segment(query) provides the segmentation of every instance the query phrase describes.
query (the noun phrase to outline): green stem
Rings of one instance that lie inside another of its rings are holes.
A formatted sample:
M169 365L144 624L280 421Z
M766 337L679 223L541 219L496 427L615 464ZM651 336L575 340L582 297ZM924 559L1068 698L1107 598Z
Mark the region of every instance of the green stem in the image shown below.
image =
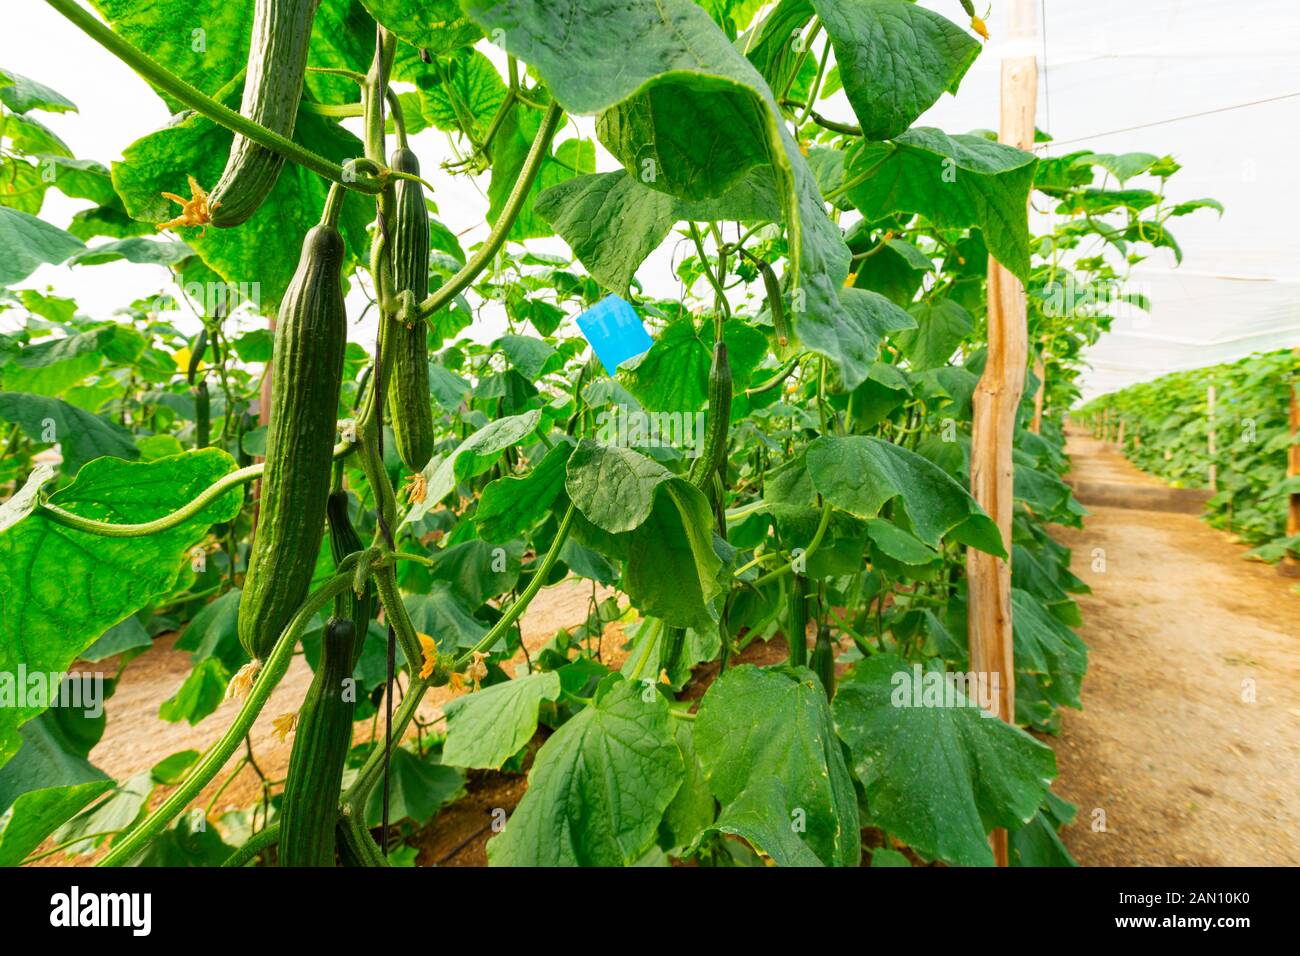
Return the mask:
M806 561L819 547L828 527L832 511L832 505L827 501L823 506L820 521L813 538L810 542L808 547L800 557ZM755 588L772 582L792 571L796 559L792 559L780 568L758 578L754 583Z
M235 867L242 867L252 859L270 847L277 844L280 836L280 822L276 821L252 836L220 865L224 868Z
M46 2L94 40L129 66L143 78L162 91L215 122L332 181L365 193L378 193L385 185L382 177L369 177L347 180L342 166L261 125L216 101L172 73L103 24L74 0L46 0Z
M555 563L570 530L576 509L570 502L550 547L528 584L515 602L504 612L499 620L478 643L455 660L453 670L460 670L472 660L475 653L485 652L512 626L541 588Z
M412 675L418 674L422 668L423 654L420 643L401 597L392 564L387 563L375 571L375 580L381 603L386 613L387 621L392 625Z
M364 813L365 804L374 785L381 779L384 769L384 747L376 746L370 753L353 782L341 799L344 809L344 817L355 823L355 818ZM416 712L421 701L430 684L414 675L392 721L392 740L399 741Z
M340 572L308 597L292 618L266 660L248 696L235 719L218 742L208 751L182 783L163 803L113 845L111 851L96 864L105 867L126 865L183 810L224 766L244 740L268 699L288 668L299 636L320 610L352 585L352 573L340 565Z
M475 280L503 245L530 191L543 160L549 154L549 146L563 116L563 110L553 102L547 109L515 185L487 239L454 276L432 293L420 305L418 314L427 319L442 309Z
M41 511L55 523L100 536L125 538L147 536L176 527L205 508L226 491L236 486L257 479L262 473L266 463L259 463L227 474L206 489L188 503L176 511L148 522L133 524L120 524L95 520L74 514L50 503L40 505ZM344 442L334 447L335 458L344 456L352 450L352 444Z

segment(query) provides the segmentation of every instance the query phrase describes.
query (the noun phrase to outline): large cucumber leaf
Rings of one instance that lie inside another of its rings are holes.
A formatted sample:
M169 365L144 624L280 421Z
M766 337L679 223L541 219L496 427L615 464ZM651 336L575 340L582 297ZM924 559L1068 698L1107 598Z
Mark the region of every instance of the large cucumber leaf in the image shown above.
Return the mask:
M235 518L243 502L242 486L228 490L194 516L167 531L146 537L116 538L94 535L56 523L40 508L0 533L0 563L5 569L0 588L0 673L17 674L21 666L28 674L62 672L107 629L171 590L189 548L203 539L210 525ZM96 459L83 467L74 482L52 495L50 501L80 516L116 523L138 523L157 519L181 507L235 466L227 453L211 448L144 463L131 463L111 458ZM33 706L0 707L0 765L13 755L19 743L17 728L45 708Z

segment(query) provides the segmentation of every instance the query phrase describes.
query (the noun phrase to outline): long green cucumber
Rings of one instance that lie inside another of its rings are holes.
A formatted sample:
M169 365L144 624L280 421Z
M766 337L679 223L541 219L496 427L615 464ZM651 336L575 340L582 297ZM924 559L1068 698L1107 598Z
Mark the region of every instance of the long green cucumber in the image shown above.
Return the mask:
M434 436L428 373L427 325L412 311L408 311L391 331L397 337L393 370L388 387L388 401L397 450L404 465L412 472L421 472L433 454ZM394 294L402 298L408 292L407 308L419 304L428 295L430 239L429 218L421 183L399 178L395 186L395 221L391 236L392 271ZM403 147L393 152L389 163L394 170L419 175L419 163L413 151Z
M817 674L825 691L828 701L834 697L836 677L835 673L834 650L830 638L829 628L824 624L819 627L817 638L808 666Z
M807 644L806 635L808 615L807 588L807 579L802 575L795 573L792 577L789 604L787 642L789 650L789 660L792 666L804 666L807 661Z
M323 637L321 659L300 710L281 806L279 861L281 866L334 866L335 835L345 760L352 741L355 688L351 683L355 638L353 622L333 617L327 625Z
M240 113L244 116L279 134L292 136L301 99L313 23L320 0L255 0L248 57ZM236 133L222 175L208 197L212 224L218 227L234 227L248 220L268 196L283 168L285 158Z
M268 652L307 593L324 531L346 337L346 317L341 281L345 245L331 218L336 208L305 236L300 262L281 304L272 351L272 396L258 521L239 607L238 630L240 641L251 656L258 659Z
M349 499L346 491L339 490L331 493L327 505L331 552L336 565L349 554L363 551L364 547L350 519L349 512ZM373 615L375 604L375 590L368 580L360 596L354 590L341 594L335 598L334 617L349 619L354 623L358 637L354 654L354 666L364 646L369 621Z
M714 475L725 462L727 449L730 411L732 398L732 377L727 355L727 346L720 337L715 343L708 381L708 418L702 452L693 462L688 475L689 481L712 498L714 490Z

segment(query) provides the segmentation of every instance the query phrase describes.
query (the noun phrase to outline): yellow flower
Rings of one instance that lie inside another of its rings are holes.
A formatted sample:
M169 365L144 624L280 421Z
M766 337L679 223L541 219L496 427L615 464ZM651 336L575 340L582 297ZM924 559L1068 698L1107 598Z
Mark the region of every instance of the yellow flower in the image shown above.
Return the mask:
M971 16L971 29L978 34L983 40L987 41L990 37L985 23L983 19L977 16Z
M407 484L404 490L407 500L411 503L419 503L424 501L427 493L427 485L426 480L421 472L408 476Z
M472 660L466 669L465 674L473 683L473 691L479 691L482 680L488 675L488 669L485 663L486 653L476 650L472 655Z
M660 683L667 685L671 685L671 680L667 671L661 668L661 671L658 679Z
M251 689L257 675L261 668L261 660L252 660L243 666L231 679L224 694L226 699L236 698L241 699L245 698Z
M843 285L847 288L852 287L856 279L856 273L854 272L848 275Z
M163 192L162 196L179 204L182 208L181 214L172 220L156 225L158 231L188 226L206 226L211 220L211 211L220 204L209 206L208 195L192 176L187 176L192 195L189 200L170 192ZM200 236L207 232L205 227Z
M278 736L281 742L284 742L291 733L295 730L298 719L298 712L290 712L281 715L273 719L273 730Z
M437 649L435 641L428 635L421 633L416 633L421 645L423 657L423 664L419 675L423 679L427 679L433 674L437 661Z

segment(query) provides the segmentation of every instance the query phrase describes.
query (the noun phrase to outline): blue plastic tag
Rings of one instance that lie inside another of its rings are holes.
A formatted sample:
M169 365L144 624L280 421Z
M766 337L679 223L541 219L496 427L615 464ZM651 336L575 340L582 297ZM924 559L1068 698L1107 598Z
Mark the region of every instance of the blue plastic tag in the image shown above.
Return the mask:
M653 341L632 306L617 295L608 295L576 318L581 332L591 345L608 374L613 375L619 364L649 350Z

